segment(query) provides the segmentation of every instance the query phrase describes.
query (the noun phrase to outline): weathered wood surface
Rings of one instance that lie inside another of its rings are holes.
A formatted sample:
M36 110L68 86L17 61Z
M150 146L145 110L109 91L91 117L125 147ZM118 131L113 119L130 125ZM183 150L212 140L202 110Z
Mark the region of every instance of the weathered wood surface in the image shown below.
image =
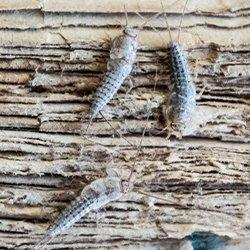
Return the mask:
M27 0L23 1L1 1L0 8L0 161L0 249L32 249L58 213L75 198L86 184L106 174L106 168L113 167L124 179L128 176L132 163L136 160L136 174L135 182L137 187L188 206L188 209L161 201L148 199L134 192L127 195L120 201L114 202L101 211L90 213L70 230L50 243L49 248L95 248L135 246L163 248L168 244L170 249L179 244L179 240L196 230L210 230L220 235L226 235L235 240L245 239L250 235L249 200L250 175L249 162L249 107L250 53L250 3L246 0L236 1L232 0L190 1L183 22L182 43L187 53L198 93L205 84L206 89L200 100L191 128L181 141L173 139L167 141L164 135L156 135L164 126L161 113L168 92L169 80L169 70L166 64L166 44L170 41L162 15L150 23L160 31L154 32L148 24L140 34L140 47L132 75L134 88L130 94L119 93L103 112L109 121L133 144L138 145L146 122L147 112L151 114L143 145L143 152L135 160L136 150L122 139L116 137L107 123L100 117L94 123L89 131L93 136L91 142L80 136L81 118L85 128L88 122L88 114L92 93L97 87L106 68L109 44L107 38L113 38L122 31L119 22L125 23L122 1L37 1ZM138 11L147 18L161 10L160 2L154 4L150 1L130 1L126 2L130 25L139 25L143 21L133 12ZM180 1L167 9L170 24L176 37L184 2Z

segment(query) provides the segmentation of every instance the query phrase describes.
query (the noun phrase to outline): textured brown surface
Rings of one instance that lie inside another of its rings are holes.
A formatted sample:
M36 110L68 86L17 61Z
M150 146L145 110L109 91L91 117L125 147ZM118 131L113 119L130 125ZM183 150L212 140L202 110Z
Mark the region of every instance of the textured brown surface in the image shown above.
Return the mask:
M220 0L190 1L183 22L182 43L188 55L188 60L198 92L206 85L206 89L200 100L192 124L183 139L167 141L164 135L156 135L163 127L161 111L168 93L169 79L169 70L166 64L166 44L170 41L162 16L150 23L160 30L158 34L148 26L140 34L140 47L132 75L135 88L127 96L121 91L102 113L133 144L138 145L146 122L147 112L151 113L143 147L143 154L136 158L136 187L186 205L188 209L161 201L147 198L134 192L127 195L120 201L114 202L101 211L91 213L63 235L50 242L50 248L74 248L123 247L127 245L161 249L177 247L180 239L196 230L210 230L220 235L227 235L237 242L249 236L250 219L249 202L250 173L249 168L249 111L250 47L249 1ZM122 1L37 1L28 0L24 1L1 1L0 6L0 197L0 249L32 249L60 210L70 203L86 184L106 174L106 168L113 168L125 179L135 159L136 149L117 137L107 123L99 117L88 131L93 135L91 143L79 135L82 117L84 128L88 122L88 114L92 93L96 88L106 67L109 44L106 38L113 38L122 31L119 22L125 23ZM139 25L143 21L132 12L139 11L147 18L161 10L160 1L134 1L126 1L126 7L129 13L129 25ZM171 14L169 20L175 39L183 7L183 0L166 9Z

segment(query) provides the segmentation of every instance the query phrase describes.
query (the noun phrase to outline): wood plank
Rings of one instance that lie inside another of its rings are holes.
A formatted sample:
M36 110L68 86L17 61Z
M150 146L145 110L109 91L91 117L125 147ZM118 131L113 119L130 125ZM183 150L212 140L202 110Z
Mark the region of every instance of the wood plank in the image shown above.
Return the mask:
M248 0L213 0L207 1L189 0L183 19L181 40L198 94L205 85L205 92L197 102L197 109L181 140L172 137L167 141L165 133L159 133L165 126L163 110L170 92L170 69L168 64L167 49L170 40L163 14L153 19L139 33L139 48L131 79L134 89L128 94L126 84L103 111L105 117L116 130L132 144L119 137L100 115L95 119L88 132L88 139L82 135L88 124L90 104L93 100L93 94L100 83L109 57L110 40L121 33L125 23L124 2L106 0L89 2L84 0L4 1L0 3L0 224L0 249L32 249L62 210L70 204L90 182L105 176L111 167L123 179L127 179L135 162L134 190L101 210L91 212L69 230L49 243L48 249L139 249L192 249L191 241L186 237L197 231L212 232L226 240L227 249L247 249L249 242L250 187L249 148L250 128L249 123L250 37L249 26L250 5ZM152 2L145 0L135 1L127 0L128 25L138 27L144 22L135 12L140 12L146 19L161 11L161 1ZM180 21L185 2L172 0L165 3L172 36L177 39ZM138 189L169 200L169 202L139 194ZM142 151L137 156L137 147L146 124L146 132L142 144Z

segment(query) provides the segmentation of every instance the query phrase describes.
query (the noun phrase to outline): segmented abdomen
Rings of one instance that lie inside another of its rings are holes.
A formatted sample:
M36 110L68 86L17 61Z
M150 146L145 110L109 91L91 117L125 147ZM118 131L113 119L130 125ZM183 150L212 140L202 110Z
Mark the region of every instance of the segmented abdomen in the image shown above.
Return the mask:
M101 85L97 90L96 94L96 98L93 103L90 112L91 117L93 120L96 116L106 105L113 97L117 92L124 81L128 75L124 69L122 68L127 66L122 64L121 65L117 65L117 67L113 69L113 70L106 73L102 81Z
M196 105L196 91L195 86L191 78L186 59L180 46L178 43L172 43L170 47L171 74L172 91L169 97L167 111L167 117L168 121L175 130L182 132L182 131L190 120Z
M112 177L114 178L107 178L99 179L91 183L91 184L84 188L80 196L71 206L64 210L60 216L48 230L43 238L37 246L37 249L44 246L48 241L58 235L71 226L82 217L92 210L98 209L103 206L112 201L118 199L122 196L121 185L121 180L118 178Z
M133 37L125 33L124 34L116 37L113 42L110 52L110 58L108 62L107 68L107 72L105 73L104 77L100 86L97 90L96 96L91 108L90 112L91 120L95 118L96 116L113 97L120 87L124 80L128 77L132 70L132 66L135 60L138 45L137 36Z

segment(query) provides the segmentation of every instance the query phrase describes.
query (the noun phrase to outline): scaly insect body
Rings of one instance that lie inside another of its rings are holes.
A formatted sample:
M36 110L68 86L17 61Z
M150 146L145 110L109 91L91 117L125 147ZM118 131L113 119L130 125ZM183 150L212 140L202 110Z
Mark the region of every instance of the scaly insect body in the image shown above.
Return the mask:
M43 238L36 247L37 250L45 246L49 241L57 236L70 227L82 217L92 210L96 210L104 206L108 203L112 201L117 200L125 193L129 191L129 186L126 181L121 181L121 179L117 177L107 177L94 181L89 185L85 187L81 193L80 197L77 198L69 208L66 209L49 229Z
M96 98L93 103L90 112L91 119L90 123L97 115L113 97L117 92L124 81L129 75L131 73L133 64L135 60L138 46L138 34L137 30L130 28L125 28L123 32L124 34L119 36L114 39L112 45L110 53L110 57L109 61L107 65L107 71L102 81L101 86L97 89Z
M122 180L118 177L108 177L99 179L94 181L89 185L86 186L81 193L81 195L75 200L71 206L64 210L60 216L48 230L40 242L37 244L35 249L41 249L44 247L54 238L70 227L81 218L91 211L100 209L102 207L113 201L119 200L126 193L131 191L135 191L140 194L155 198L171 204L181 206L185 208L189 208L187 206L175 203L172 201L168 201L167 199L138 190L134 190L134 187L132 183L132 176L134 172L136 159L138 158L141 147L142 139L141 139L130 174L127 180ZM144 130L142 138L143 138L145 132Z
M166 113L166 120L170 128L177 132L183 133L191 118L196 106L196 89L191 77L190 74L185 56L179 44L177 43L171 43L169 49L169 53L171 69L171 80L172 88L171 93L168 99L168 105Z
M168 47L169 51L170 66L171 76L171 85L170 92L167 103L167 107L164 107L163 111L163 115L165 118L166 124L166 128L169 132L168 136L169 138L172 133L181 138L184 133L186 128L189 124L192 118L192 115L195 110L196 104L196 89L191 77L186 58L182 49L179 42L180 38L181 25L183 20L184 13L187 5L188 0L186 0L181 19L179 28L178 37L178 42L174 42L172 38L171 31L162 2L161 2L171 42Z

